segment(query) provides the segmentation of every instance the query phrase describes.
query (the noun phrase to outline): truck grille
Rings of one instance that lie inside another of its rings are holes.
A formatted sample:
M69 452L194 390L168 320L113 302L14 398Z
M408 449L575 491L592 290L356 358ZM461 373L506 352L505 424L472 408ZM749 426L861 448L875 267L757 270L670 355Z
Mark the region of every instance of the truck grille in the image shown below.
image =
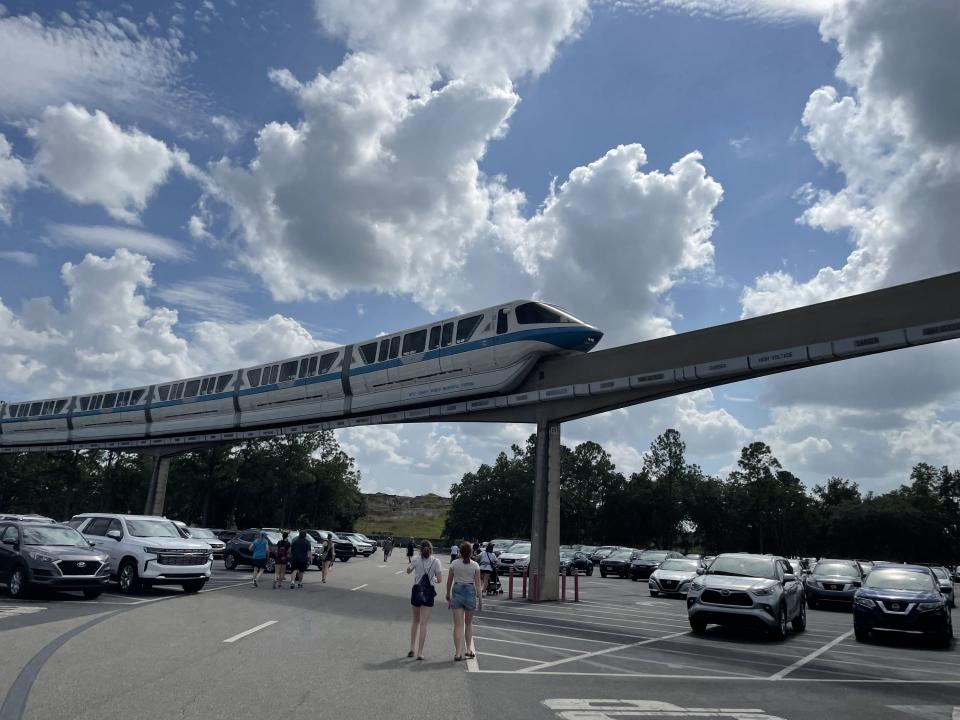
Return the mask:
M85 576L94 575L99 571L101 564L99 561L59 561L58 566L62 574L66 576Z
M196 553L169 555L165 554L158 557L157 564L172 566L190 566L205 565L209 559L209 553Z
M753 601L747 593L736 591L730 591L728 595L723 595L720 591L712 590L705 590L701 595L701 601L714 604L748 607L753 606Z
M661 580L660 583L664 589L675 589L678 584L678 580Z

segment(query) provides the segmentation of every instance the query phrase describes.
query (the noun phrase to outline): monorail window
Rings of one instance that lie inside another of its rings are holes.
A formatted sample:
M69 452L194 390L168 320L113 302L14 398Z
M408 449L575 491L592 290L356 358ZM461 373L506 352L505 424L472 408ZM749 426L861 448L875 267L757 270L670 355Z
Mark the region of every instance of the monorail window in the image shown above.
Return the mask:
M165 401L168 399L171 387L172 386L162 386L158 388L158 396L161 401Z
M102 404L103 400L103 396L99 394L92 402L92 409L97 410L101 409Z
M318 356L312 356L309 360L307 375L311 377L317 375L318 360Z
M459 344L467 341L473 335L483 318L483 315L477 315L459 321L457 326L456 343Z
M130 405L138 405L142 399L145 392L144 390L136 390L131 392Z
M191 380L186 383L183 395L183 397L188 398L196 397L200 386L200 380Z
M116 393L108 393L103 396L102 408L107 409L113 408L115 404L117 395Z
M42 407L42 403L32 403L30 406L28 416L34 416L39 415Z
M339 354L336 351L331 353L328 353L321 356L319 364L318 374L322 375L328 372L333 366Z
M224 391L228 385L232 378L232 374L226 374L220 376L217 381L216 392L219 393Z
M439 346L440 340L440 336L441 328L438 324L430 329L430 333L428 347L429 350L434 350Z
M361 356L367 365L374 364L377 360L377 343L373 342L360 346L359 349Z
M299 368L297 374L298 378L303 378L307 377L308 372L309 360L308 358L302 358L299 363Z
M7 417L11 418L15 418L20 407L16 405L12 405L8 407L8 412Z
M389 356L389 339L384 339L380 341L379 347L378 362L383 362L387 360Z
M284 382L296 379L298 363L296 360L283 363L280 367L279 378L279 382Z
M279 365L272 365L270 372L270 383L273 384L277 382L279 367Z
M424 352L426 346L427 334L427 330L425 329L405 334L403 342L402 354L405 356L409 354L416 354Z
M391 338L390 342L389 359L395 359L399 356L400 344L401 339L399 335L395 337Z
M28 416L29 412L29 404L24 404L20 406L18 413L18 417L24 417Z
M81 411L86 411L89 409L90 399L89 397L85 397L80 399L79 403Z
M118 393L116 402L114 407L124 407L127 405L127 401L129 397L129 393Z
M250 387L256 387L260 385L261 368L251 370L247 371L247 377L248 383Z
M498 335L506 333L508 330L508 320L509 310L505 309L501 309L498 314L497 325L497 333Z
M176 392L175 399L182 399L184 395L184 391L185 383L182 382L177 384L176 388Z
M58 414L62 412L67 403L67 400L61 400L57 401L54 413Z
M40 413L41 416L50 415L50 408L51 402L43 402Z
M454 323L453 322L449 322L442 325L441 347L446 347L452 344Z
M539 303L530 302L519 305L515 309L517 320L520 324L542 324L575 323L575 319L558 311Z
M204 378L201 382L199 393L201 395L206 395L208 390L209 378Z

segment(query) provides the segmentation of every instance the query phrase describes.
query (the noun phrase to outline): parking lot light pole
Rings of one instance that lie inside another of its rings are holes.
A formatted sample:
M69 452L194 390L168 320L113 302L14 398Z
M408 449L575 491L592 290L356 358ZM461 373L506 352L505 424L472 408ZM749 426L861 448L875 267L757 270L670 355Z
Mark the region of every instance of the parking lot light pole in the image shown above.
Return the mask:
M552 420L541 419L537 425L536 464L531 532L531 553L529 566L532 584L530 600L534 602L559 600L559 535L560 513L560 423Z

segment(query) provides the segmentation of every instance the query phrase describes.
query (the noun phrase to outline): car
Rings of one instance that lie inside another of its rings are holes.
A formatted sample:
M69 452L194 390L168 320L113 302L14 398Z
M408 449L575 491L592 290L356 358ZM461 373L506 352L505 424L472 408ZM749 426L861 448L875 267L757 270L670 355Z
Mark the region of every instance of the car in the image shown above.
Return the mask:
M598 546L592 545L581 545L579 546L575 546L575 549L579 551L584 553L588 558L598 550Z
M524 542L519 542L513 544L508 551L502 552L498 557L497 571L501 574L509 573L512 568L515 573L521 573L527 570L529 565L531 549L530 543Z
M85 513L74 516L68 524L76 529L99 549L109 555L112 575L117 578L121 593L132 593L143 587L178 584L185 592L192 593L200 591L212 575L212 551L208 544L200 540L182 538L175 524L166 517L102 513Z
M620 549L615 551L599 562L599 568L601 577L606 577L609 575L614 575L624 579L628 577L630 570L631 561L636 551L629 549Z
M919 632L932 637L943 647L949 647L953 638L952 617L949 602L941 591L935 575L930 568L918 565L884 564L877 563L853 598L854 633L857 641L866 642L874 631L896 631Z
M240 532L237 530L222 530L216 533L219 539L226 544L235 537Z
M645 550L637 554L630 563L629 572L630 578L635 581L648 579L653 572L667 559L679 559L684 557L680 552L652 549Z
M10 520L11 521L56 523L54 519L44 516L32 514L0 514L0 521Z
M837 603L852 604L855 593L861 587L863 578L860 567L855 560L844 560L822 559L809 572L804 579L805 595L809 609L816 609L821 603Z
M375 549L373 545L360 539L358 536L351 532L336 532L338 537L349 542L354 545L355 555L361 555L364 557L368 557L372 555Z
M498 538L490 541L494 546L494 554L498 556L503 552L508 551L510 547L519 542L523 542L521 540L505 538Z
M701 568L705 568L709 566L711 562L717 557L712 555L708 555L700 558L699 564Z
M352 534L363 542L371 545L375 548L379 547L380 543L376 540L372 539L364 534L357 532L353 532Z
M864 577L871 571L874 565L874 561L862 560L857 560L858 565L860 566L861 572Z
M306 532L316 543L317 558L316 563L317 567L322 567L322 561L318 558L324 542L329 535L333 539L335 559L346 562L356 555L356 546L348 540L339 537L336 533L326 530L307 529Z
M589 556L594 565L599 565L602 560L617 550L624 549L620 546L607 545L609 546L598 546Z
M215 559L222 559L226 544L217 537L213 530L203 528L187 527L186 531L189 537L195 539L200 540L206 543L211 547L212 553Z
M687 595L691 582L698 576L699 558L668 558L647 578L650 597L656 597L661 594L668 595Z
M951 608L955 608L955 604L954 583L952 575L944 566L929 566L936 577L942 594L946 597Z
M8 594L13 598L27 597L32 590L40 588L69 591L82 591L85 597L92 599L98 597L110 582L111 568L109 554L95 549L75 528L55 523L13 520L0 520L0 579L7 584Z
M726 553L717 556L710 565L690 584L687 597L688 620L694 633L703 633L709 624L762 628L775 639L785 639L790 624L798 633L806 629L806 609L803 586L783 557L740 553Z
M252 545L261 531L266 535L268 544L268 551L265 568L267 573L273 573L275 569L277 544L282 538L281 532L275 530L259 529L242 530L226 544L223 556L225 570L234 571L241 566L253 566ZM292 536L287 540L293 540Z
M703 556L701 554L697 553L685 553L684 556L685 558L699 561Z
M572 575L576 572L592 576L594 568L593 564L585 553L579 551L567 550L561 550L560 555L560 574Z

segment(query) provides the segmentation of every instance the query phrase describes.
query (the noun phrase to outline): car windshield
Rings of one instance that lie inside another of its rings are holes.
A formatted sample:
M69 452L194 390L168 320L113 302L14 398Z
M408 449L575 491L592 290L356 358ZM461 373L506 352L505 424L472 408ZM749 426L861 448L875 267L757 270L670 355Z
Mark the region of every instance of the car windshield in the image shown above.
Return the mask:
M24 544L29 545L63 546L70 547L89 547L88 543L79 532L72 528L64 527L46 527L25 526L22 528Z
M585 545L580 547L580 551L589 554L593 553L597 550L597 546L589 546Z
M514 541L509 539L496 539L491 541L494 545L495 549L505 550L515 543Z
M560 555L561 559L574 559L575 555L575 551L561 551Z
M130 534L135 537L154 537L181 538L180 534L173 522L169 521L159 520L128 519L126 523Z
M858 578L860 574L854 566L843 563L831 563L819 563L814 569L814 575L830 575L854 578Z
M517 543L510 548L508 552L512 554L529 554L532 546L528 543Z
M326 540L328 535L332 536L331 539L335 542L342 542L346 541L336 534L330 531L321 530L319 531L307 531L308 535L318 542L322 542Z
M639 558L642 560L651 561L662 562L667 556L669 552L661 551L645 551L640 554Z
M197 539L217 539L215 534L209 530L201 528L188 528L188 531L191 537Z
M938 578L946 579L950 579L950 576L944 567L932 567L931 569Z
M632 552L628 550L620 550L612 552L607 559L616 560L628 560L632 557Z
M707 571L708 575L717 575L751 577L757 578L776 579L774 564L771 558L745 557L730 556L726 557L719 557L714 560Z
M867 578L866 587L875 589L888 590L926 591L932 589L932 578L928 574L916 571L909 571L897 569L887 569L883 568L873 570Z
M671 559L666 561L661 565L660 569L668 571L684 571L695 572L698 567L698 562L694 560Z

